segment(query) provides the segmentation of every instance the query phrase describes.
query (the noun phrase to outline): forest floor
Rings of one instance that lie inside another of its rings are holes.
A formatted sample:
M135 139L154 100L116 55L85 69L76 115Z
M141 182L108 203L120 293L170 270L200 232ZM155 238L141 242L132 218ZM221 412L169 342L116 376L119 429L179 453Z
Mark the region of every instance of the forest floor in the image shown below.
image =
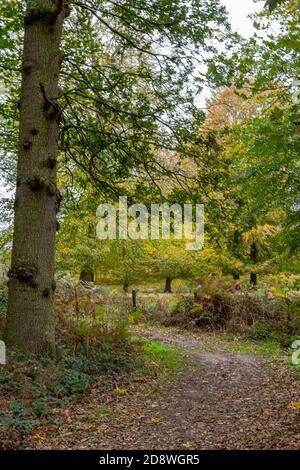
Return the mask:
M51 449L164 449L300 449L299 381L295 381L287 367L282 364L282 360L271 355L262 355L254 352L246 353L236 345L232 346L215 336L203 333L185 333L172 329L143 326L136 326L133 334L155 341L174 346L180 349L183 363L175 374L157 383L133 385L105 398L95 387L87 397L66 411L66 420L57 433L39 442L38 448Z

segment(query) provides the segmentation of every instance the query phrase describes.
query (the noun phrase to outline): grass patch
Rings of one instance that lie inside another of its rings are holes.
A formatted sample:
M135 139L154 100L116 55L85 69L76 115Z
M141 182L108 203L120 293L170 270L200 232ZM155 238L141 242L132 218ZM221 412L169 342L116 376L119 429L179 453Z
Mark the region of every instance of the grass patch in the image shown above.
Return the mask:
M158 383L162 383L171 380L175 377L176 373L182 366L182 353L180 348L164 344L158 341L152 341L135 337L134 341L139 342L142 346L139 355L139 367L136 368L134 375L137 380L145 380L146 377L155 377Z
M218 332L205 331L196 329L192 330L182 330L177 327L169 327L158 325L154 325L150 326L146 324L142 324L141 326L144 331L154 331L166 335L170 334L175 337L180 336L190 337L198 341L200 349L204 351L215 352L213 351L234 352L244 354L270 356L277 356L282 355L287 352L282 348L280 343L274 340L255 340L238 336L233 333L227 334L222 332ZM138 329L134 330L138 333Z
M227 337L227 341L229 350L234 352L238 352L243 354L247 354L268 356L272 356L272 357L281 355L283 351L279 343L268 341L257 342L251 341L247 339L233 339Z
M291 358L291 356L285 363L285 365L291 369L294 373L294 379L298 381L300 381L300 364L293 364ZM291 352L292 354L292 351Z
M157 341L147 341L143 347L144 355L149 358L154 365L159 368L176 369L179 367L180 361L180 350L176 347L163 344Z
M111 407L107 405L102 405L94 408L90 411L90 415L95 418L98 418L103 416L116 417L117 415L116 411Z

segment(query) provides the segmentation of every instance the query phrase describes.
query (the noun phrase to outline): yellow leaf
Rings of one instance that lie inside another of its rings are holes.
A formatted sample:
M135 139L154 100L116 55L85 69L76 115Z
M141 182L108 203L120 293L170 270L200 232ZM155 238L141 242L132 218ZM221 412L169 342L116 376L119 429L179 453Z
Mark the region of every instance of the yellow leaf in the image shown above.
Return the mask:
M290 407L292 409L300 410L300 402L291 402Z
M193 449L194 447L193 443L189 442L187 442L183 444L183 447L187 449Z
M121 388L117 387L115 391L117 392L115 393L121 396L123 396L127 394L127 390L125 388Z

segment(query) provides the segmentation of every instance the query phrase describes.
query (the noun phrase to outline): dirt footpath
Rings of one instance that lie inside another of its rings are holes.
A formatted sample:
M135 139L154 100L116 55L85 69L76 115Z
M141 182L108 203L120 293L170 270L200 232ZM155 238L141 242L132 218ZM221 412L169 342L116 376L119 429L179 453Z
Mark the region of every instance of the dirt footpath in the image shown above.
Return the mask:
M268 359L264 357L224 352L219 350L207 351L199 338L192 335L181 335L149 329L143 330L139 329L138 334L147 338L179 346L186 356L185 360L186 366L173 381L167 382L161 387L159 394L145 394L143 387L132 395L120 397L113 404L114 414L90 421L86 417L97 399L97 391L88 403L78 405L70 414L68 421L59 434L46 448L92 449L192 449L300 449L300 431L299 410L291 409L291 402L299 400L299 382L292 381L286 368L279 365L272 365Z

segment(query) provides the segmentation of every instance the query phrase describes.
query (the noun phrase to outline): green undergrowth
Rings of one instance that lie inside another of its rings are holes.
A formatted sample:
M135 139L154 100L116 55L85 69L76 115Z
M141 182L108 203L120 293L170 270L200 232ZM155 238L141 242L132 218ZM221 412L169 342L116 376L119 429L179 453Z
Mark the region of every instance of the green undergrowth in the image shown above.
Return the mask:
M134 337L129 332L129 327L138 321L139 314L138 310L133 311L126 298L104 289L90 289L83 285L73 286L63 284L59 288L56 298L57 321L56 328L57 358L26 357L20 353L9 353L7 366L0 367L0 448L10 448L13 441L15 447L26 447L24 438L41 426L56 426L64 419L63 410L75 402L82 400L95 386L100 393L110 393L116 390L121 391L139 382L160 383L172 378L180 364L180 352L176 348ZM95 412L104 413L103 408Z
M42 426L57 426L63 418L63 409L81 400L88 394L92 387L97 387L103 394L129 387L141 382L162 383L173 378L181 363L180 351L176 347L165 346L160 343L129 336L126 341L97 346L90 349L88 356L83 352L72 355L68 354L56 360L48 358L37 359L33 357L29 359L20 354L14 354L10 356L8 365L0 368L0 438L1 443L0 448L11 448L13 435L13 445L17 448L24 446L24 439L32 432ZM100 406L94 414L110 414L111 411Z
M285 365L292 371L294 379L298 381L300 381L300 364L293 364L291 357L290 357L286 360Z
M94 348L89 356L82 354L72 355L68 354L58 359L45 358L37 359L33 357L29 359L20 354L14 354L10 356L8 365L1 367L0 372L0 388L2 405L0 413L1 425L2 430L12 427L28 432L39 425L47 422L55 423L59 414L58 410L70 401L78 400L95 384L104 391L112 386L113 381L117 377L120 382L125 381L134 369L134 356L129 343L120 343L116 345L105 345L101 347Z
M198 341L200 350L212 352L214 351L233 352L244 354L268 356L283 356L288 354L288 350L282 347L280 343L274 340L257 340L246 338L233 334L217 331L218 332L202 331L197 329L191 330L183 330L177 327L168 327L157 325L140 324L140 326L134 327L137 334L140 327L143 331L150 331L159 333L164 335L181 336L189 337Z
M278 342L272 341L264 341L258 340L256 341L243 338L237 338L232 335L224 335L223 338L226 343L226 347L231 351L240 353L244 354L248 354L268 356L274 356L274 357L282 355L284 351Z
M137 341L142 344L140 359L140 366L135 370L135 375L144 378L155 375L159 382L164 382L172 379L175 377L176 373L182 366L182 353L180 349L174 346L166 345L157 341L151 341L139 338L134 338L134 341Z

